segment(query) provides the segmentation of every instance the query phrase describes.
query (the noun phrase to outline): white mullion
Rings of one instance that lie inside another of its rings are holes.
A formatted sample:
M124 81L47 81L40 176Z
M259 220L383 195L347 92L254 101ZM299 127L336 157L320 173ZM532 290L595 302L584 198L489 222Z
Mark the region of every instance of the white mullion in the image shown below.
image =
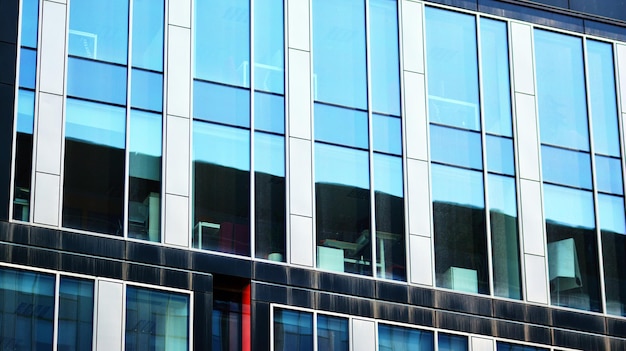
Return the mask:
M284 109L283 120L284 127L283 140L283 152L285 183L285 205L284 212L285 220L283 233L285 240L285 245L284 262L291 262L291 252L290 248L291 242L291 217L290 210L291 206L290 199L290 156L289 130L290 126L289 121L290 117L288 105L289 99L289 78L288 80L289 64L288 60L289 52L289 36L288 23L289 19L288 12L288 0L283 0L283 88L283 105Z
M126 67L127 71L126 94L126 99L125 138L125 161L124 174L124 213L122 226L123 230L122 237L127 238L128 236L129 196L130 181L129 177L130 157L130 130L131 108L131 88L132 58L133 17L133 8L134 2L133 0L129 0L128 5L128 35L127 58L127 63Z
M161 95L162 99L161 124L161 164L160 205L159 213L160 215L159 224L159 243L164 244L165 242L165 220L166 176L166 150L167 130L166 126L167 114L167 75L168 55L167 55L169 44L168 38L169 34L169 13L168 9L169 4L169 0L164 0L163 5L164 16L163 19L163 50L161 54L163 58L162 75L162 88ZM190 237L190 233L186 233Z
M59 316L60 296L60 275L58 272L55 276L54 304L53 325L53 351L57 351L58 349Z
M250 155L249 159L250 165L249 179L250 185L250 201L248 205L250 209L249 226L250 257L255 258L256 254L255 245L256 228L255 223L256 218L255 197L255 129L254 118L255 114L254 103L255 86L254 71L254 64L255 60L254 49L255 44L254 37L254 27L255 23L254 18L254 0L249 0L249 38L250 54L249 75L250 95L249 106L250 116L249 114L250 127L249 131L250 135L250 143L249 147Z
M58 227L63 228L63 214L65 171L65 139L67 111L67 100L68 96L67 91L69 51L69 38L71 7L71 0L66 0L66 17L65 30L66 34L65 39L64 68L65 72L64 77L63 89L62 106L61 138L61 153L60 158L61 162L59 180L59 195L58 218ZM35 178L35 165L33 162L33 182ZM31 209L31 221L34 221L34 211ZM37 76L37 90L39 93L39 76ZM31 194L32 198L31 204L34 204L34 194ZM35 104L38 105L39 98ZM39 109L37 105L35 109ZM38 64L39 62L39 55L38 56ZM43 4L41 8L43 9Z

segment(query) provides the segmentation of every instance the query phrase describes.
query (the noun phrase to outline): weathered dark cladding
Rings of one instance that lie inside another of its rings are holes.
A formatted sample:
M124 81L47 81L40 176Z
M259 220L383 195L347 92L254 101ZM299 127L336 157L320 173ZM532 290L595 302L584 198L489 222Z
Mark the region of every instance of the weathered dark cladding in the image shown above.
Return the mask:
M13 132L13 123L15 95L17 52L18 14L19 0L0 0L0 164L5 166L0 167L0 220L7 220L9 213L10 178Z
M584 34L587 34L614 40L626 41L626 0L545 0L537 2L518 0L425 0L434 4L440 4L502 17Z

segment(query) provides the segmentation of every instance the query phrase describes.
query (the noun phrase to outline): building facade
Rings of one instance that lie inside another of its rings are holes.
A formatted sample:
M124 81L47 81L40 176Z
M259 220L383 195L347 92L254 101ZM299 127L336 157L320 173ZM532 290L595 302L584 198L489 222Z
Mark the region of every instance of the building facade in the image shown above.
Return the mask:
M626 5L625 1L401 0L0 0L0 214L0 350L387 350L550 351L626 349L626 217L624 195L626 164Z

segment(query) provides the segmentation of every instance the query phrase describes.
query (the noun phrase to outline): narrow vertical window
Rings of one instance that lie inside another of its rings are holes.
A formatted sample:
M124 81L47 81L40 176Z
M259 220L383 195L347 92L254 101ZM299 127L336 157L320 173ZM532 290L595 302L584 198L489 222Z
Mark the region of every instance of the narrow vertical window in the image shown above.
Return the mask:
M93 331L94 289L94 282L91 280L85 280L66 277L61 277L60 281L59 296L58 329L58 350L88 350L92 349Z
M380 324L378 326L378 351L403 351L407 350L424 351L434 351L434 337L433 332L410 328Z
M460 335L457 335L440 333L438 335L438 351L468 351L468 337Z
M349 320L345 318L317 314L317 351L350 351L349 324Z
M282 309L274 309L274 351L281 351L293 350L304 351L313 351L314 342L313 341L313 313L286 310Z

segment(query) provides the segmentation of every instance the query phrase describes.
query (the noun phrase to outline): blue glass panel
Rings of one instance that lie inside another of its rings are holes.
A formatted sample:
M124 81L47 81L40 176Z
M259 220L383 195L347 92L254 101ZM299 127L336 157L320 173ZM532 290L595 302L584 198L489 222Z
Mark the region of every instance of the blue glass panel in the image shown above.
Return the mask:
M244 89L215 84L194 80L193 114L194 118L222 123L232 125L246 127L250 127L250 92Z
M497 342L497 351L549 351L548 349L529 346L527 345L519 345L500 342Z
M280 94L284 94L284 34L283 36L284 25L283 2L271 0L256 0L254 7L254 55L255 63L254 65L255 89Z
M581 188L588 189L592 188L590 155L588 153L569 150L542 145L541 150L543 177L544 181Z
M488 174L489 187L489 191L488 191L490 211L500 213L510 217L517 217L517 208L515 178L492 174Z
M403 197L403 184L402 159L399 157L374 153L374 188L376 192L380 192L398 197Z
M618 119L614 64L612 48L612 44L589 40L587 42L587 56L590 104L591 106L592 126L594 139L594 149L596 153L620 157L618 126Z
M69 96L78 97L122 105L126 105L126 89L127 71L125 67L70 57L68 61L67 93Z
M553 145L588 151L589 147L589 140L585 86L582 46L582 38L537 29L534 31L535 45L537 88L538 109L540 122L541 142Z
M513 149L513 143L511 139L487 135L486 137L487 169L491 172L500 173L510 175L514 175L515 173Z
M366 149L368 148L368 115L366 112L316 103L315 102L314 107L315 140L322 141Z
M468 338L465 336L448 334L438 333L438 351L468 351Z
M94 1L90 0L72 0L70 7L69 42L68 54L77 56L104 61L122 64L127 64L128 30L128 16L129 0Z
M242 87L250 87L250 23L249 0L194 0L194 31L195 65L194 78L212 81Z
M401 118L372 114L373 144L374 150L376 151L400 155L402 154Z
M17 129L18 133L33 134L34 113L35 101L35 96L34 92L20 89L18 92L18 108Z
M369 160L367 152L343 147L315 143L315 179L316 183L323 183L338 184L365 189L369 189Z
M262 93L263 92L255 92L254 109L255 114L254 119L255 119L254 123L255 129L260 130L282 134L284 134L285 122L285 104L284 97L279 95Z
M0 328L0 339L2 343L3 349L18 350L53 350L54 299L55 279L53 275L39 274L2 268L0 272L0 295L2 299L0 306L0 314L2 318L2 328Z
M603 192L615 194L619 195L623 195L622 171L620 159L601 156L596 155L596 174L597 190Z
M314 95L315 101L321 101L359 109L367 109L366 51L365 18L365 5L363 1L340 0L332 1L316 0L312 2L313 58L313 73Z
M37 54L36 50L21 48L20 50L19 83L20 87L26 88L35 89L36 79L36 74Z
M132 69L131 74L131 106L133 107L155 111L159 112L162 111L163 101L163 78L162 74L147 71L139 69Z
M21 46L33 48L37 48L38 17L39 4L39 0L22 0L22 13L21 36Z
M155 350L159 349L176 350L189 350L189 296L177 293L157 291L129 286L126 293L126 313L125 350Z
M124 108L73 99L67 99L66 110L66 122L65 135L66 139L71 139L121 149L125 149L125 122L126 112Z
M279 309L276 309L274 313L274 351L291 351L295 350L302 351L313 351L313 317L312 313Z
M434 351L434 339L433 332L409 328L379 324L378 327L378 351Z
M132 24L133 28L132 47L132 66L158 71L163 71L163 49L164 35L163 33L165 5L163 0L133 0L133 20Z
M322 315L318 315L317 320L317 339L318 351L347 351L350 349L349 340L349 334L348 319L344 318Z
M594 212L593 197L591 192L552 185L548 184L544 184L544 206L546 221L557 223L572 227L589 228L595 228Z
M60 281L59 298L58 337L58 350L92 350L93 321L94 299L94 282L90 280L75 279L62 276Z
M431 159L434 161L476 169L482 169L482 149L480 133L439 126L435 125L430 125L431 152Z
M250 149L249 145L250 133L246 130L213 124L194 121L193 125L194 131L193 144L193 161L215 164L231 168L242 170L250 170Z
M604 231L621 234L626 234L626 222L624 204L624 198L622 197L608 195L602 194L598 194L598 214L600 221L600 227L602 231Z
M434 164L431 166L432 180L432 190L433 202L447 203L461 205L467 207L480 208L484 208L484 198L482 172L480 172Z
M256 132L254 144L255 144L255 171L282 177L285 177L285 152L284 137L263 133Z
M484 116L486 132L506 136L512 136L511 99L510 79L507 30L507 26L506 22L498 21L485 18L480 18L480 25L481 55L483 71L482 71Z
M370 62L372 110L375 112L400 116L400 82L399 51L397 1L393 0L369 0L370 50Z
M426 7L426 47L428 67L428 91L429 115L430 121L472 130L480 130L477 52L475 16L473 16L435 8Z

